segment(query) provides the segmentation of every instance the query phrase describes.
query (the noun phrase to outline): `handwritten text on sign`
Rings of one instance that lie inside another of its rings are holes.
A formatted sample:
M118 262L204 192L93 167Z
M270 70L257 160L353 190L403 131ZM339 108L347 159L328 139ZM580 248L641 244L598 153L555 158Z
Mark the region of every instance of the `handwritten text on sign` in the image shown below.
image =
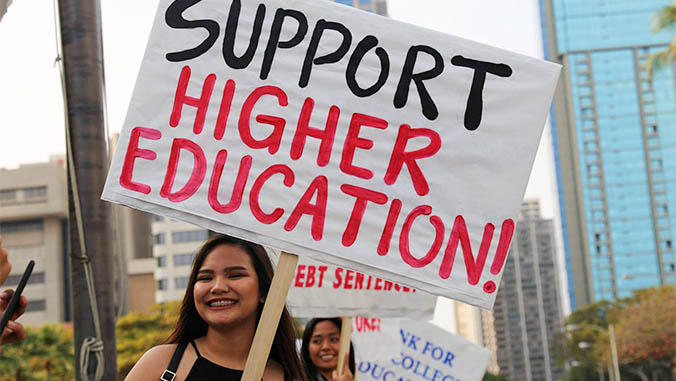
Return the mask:
M432 319L437 298L433 295L374 276L349 269L320 263L307 258L300 258L286 303L295 317L340 316L370 316L371 321L366 318L357 318L353 320L356 332L379 330L379 317L404 318L427 320Z
M418 288L490 308L514 230L514 219L521 201L558 74L555 65L407 25L332 3L303 0L290 3L277 0L251 1L161 1L103 198L147 210L159 207L181 212L187 221L217 221L229 230L238 229L243 237L254 232L262 243L373 273Z

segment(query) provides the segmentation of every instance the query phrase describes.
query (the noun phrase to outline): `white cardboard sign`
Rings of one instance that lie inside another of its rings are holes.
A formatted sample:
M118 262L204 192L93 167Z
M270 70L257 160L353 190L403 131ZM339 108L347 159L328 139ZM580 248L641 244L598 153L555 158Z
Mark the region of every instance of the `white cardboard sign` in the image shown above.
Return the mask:
M463 338L446 331L430 323L408 320L401 320L400 324L399 341L401 354L388 361L372 360L361 360L357 368L357 378L362 381L373 381L377 380L388 381L404 380L437 381L477 381L481 380L486 370L491 354L489 350L469 342ZM372 343L376 347L379 343ZM372 349L377 352L377 347Z
M560 66L403 23L330 2L311 0L202 0L161 0L102 198L106 200L179 219L298 254L350 268L482 307L491 309L520 206L560 70Z
M306 258L300 258L295 273L287 299L287 305L295 317L323 317L338 316L345 317L366 316L377 318L404 318L424 320L429 320L433 318L437 298L428 293L374 276L369 275L343 267L325 264ZM364 328L368 328L369 324L365 324Z
M354 345L355 353L355 360L357 364L363 361L387 361L400 356L400 341L399 337L400 327L400 319L385 319L369 317L355 317L352 321L352 329L351 340Z

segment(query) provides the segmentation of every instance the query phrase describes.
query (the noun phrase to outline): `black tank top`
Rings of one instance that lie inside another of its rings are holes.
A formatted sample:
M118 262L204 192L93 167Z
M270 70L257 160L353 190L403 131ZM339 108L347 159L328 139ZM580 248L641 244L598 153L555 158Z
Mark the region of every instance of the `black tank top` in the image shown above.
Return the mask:
M193 340L191 343L196 353L197 357L185 381L200 381L209 380L228 381L226 380L240 381L244 371L231 369L216 364L203 357L202 357Z

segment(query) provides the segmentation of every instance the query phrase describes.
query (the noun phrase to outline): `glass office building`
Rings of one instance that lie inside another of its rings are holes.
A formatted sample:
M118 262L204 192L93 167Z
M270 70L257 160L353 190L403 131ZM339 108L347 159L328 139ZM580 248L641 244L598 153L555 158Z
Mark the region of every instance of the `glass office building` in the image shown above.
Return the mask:
M387 17L387 9L386 0L333 0L338 3L356 7L357 8L376 13Z
M552 111L552 127L571 303L573 309L595 301L630 296L634 290L676 282L676 98L676 68L673 64L656 71L651 79L645 64L651 54L664 49L674 37L674 30L650 32L656 13L673 0L539 0L547 59L562 63L564 67Z

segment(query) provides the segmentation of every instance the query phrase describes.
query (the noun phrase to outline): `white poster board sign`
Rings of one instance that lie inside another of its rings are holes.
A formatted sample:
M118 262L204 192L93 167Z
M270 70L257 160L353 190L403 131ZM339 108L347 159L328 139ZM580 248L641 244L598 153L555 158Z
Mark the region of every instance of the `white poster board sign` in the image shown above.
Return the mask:
M305 255L486 308L492 307L521 203L560 69L557 65L403 23L330 2L311 0L284 1L280 0L161 0L102 198L106 200L182 220L301 255Z
M351 340L354 346L355 352L355 362L358 364L363 361L387 361L399 357L401 348L399 335L400 329L400 319L384 319L369 317L355 317L352 321L352 331Z
M346 268L325 264L306 258L300 258L295 273L287 299L287 305L294 317L352 317L359 316L401 318L424 320L432 320L437 298L431 294L406 286L377 277Z
M460 336L454 335L430 323L407 320L401 320L399 339L401 351L400 355L388 361L372 361L364 360L360 361L357 367L357 378L362 381L388 380L451 381L477 381L481 380L486 370L491 354L489 350L469 342ZM372 343L373 347L378 343Z

